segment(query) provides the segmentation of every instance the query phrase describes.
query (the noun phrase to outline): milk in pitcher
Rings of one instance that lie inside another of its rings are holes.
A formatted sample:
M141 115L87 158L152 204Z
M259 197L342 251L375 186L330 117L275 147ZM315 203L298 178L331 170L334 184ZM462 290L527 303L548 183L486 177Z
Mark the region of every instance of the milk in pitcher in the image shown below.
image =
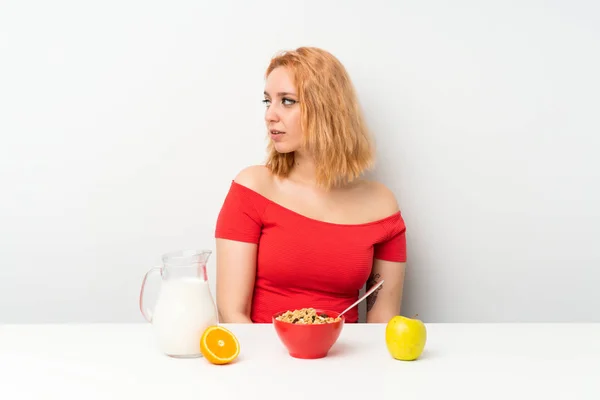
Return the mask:
M164 280L162 283L153 315L153 323L157 337L159 346L165 354L175 357L200 357L200 339L204 331L208 326L217 324L217 315L216 308L213 302L209 287L208 282L199 277L185 277L181 278Z

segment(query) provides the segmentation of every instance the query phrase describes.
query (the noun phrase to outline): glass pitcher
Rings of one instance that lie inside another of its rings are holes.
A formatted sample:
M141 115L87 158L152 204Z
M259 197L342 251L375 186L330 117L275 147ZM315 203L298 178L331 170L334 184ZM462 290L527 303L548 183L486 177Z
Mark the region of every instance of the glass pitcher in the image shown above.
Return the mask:
M188 358L201 356L200 347L200 338L207 327L217 324L217 311L209 287L206 269L206 263L212 252L208 250L201 251L191 250L183 250L162 255L163 266L150 269L144 276L140 291L139 304L140 310L145 319L152 324L157 337L159 346L162 352L172 357ZM160 273L162 279L155 307L153 311L144 307L144 291L147 280L152 273Z

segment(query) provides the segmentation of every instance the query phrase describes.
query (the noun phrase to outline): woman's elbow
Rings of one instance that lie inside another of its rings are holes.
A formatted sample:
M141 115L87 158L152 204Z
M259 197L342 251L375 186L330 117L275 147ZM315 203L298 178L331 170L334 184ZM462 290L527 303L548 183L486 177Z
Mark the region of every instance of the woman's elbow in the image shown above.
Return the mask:
M249 313L233 310L229 310L231 311L219 309L219 321L222 323L252 323L251 317L250 317Z
M251 308L248 302L238 298L233 298L230 296L217 295L217 306L219 317L219 321L223 323L251 323Z

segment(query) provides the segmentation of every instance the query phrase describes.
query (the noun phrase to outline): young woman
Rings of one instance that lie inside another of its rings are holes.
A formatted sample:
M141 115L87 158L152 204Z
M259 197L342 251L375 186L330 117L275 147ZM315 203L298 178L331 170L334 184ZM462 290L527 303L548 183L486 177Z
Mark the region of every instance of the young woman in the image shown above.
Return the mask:
M350 79L343 65L331 54L320 49L304 47L275 56L267 67L264 97L266 126L270 140L266 164L246 167L234 178L219 214L216 227L217 303L221 323L270 323L275 312L312 307L341 312L358 299L359 290L367 283L367 288L384 279L382 286L367 299L367 322L387 323L390 318L400 313L406 258L405 225L394 194L382 184L364 179L363 173L372 166L374 149ZM345 313L348 322L358 322L358 306Z

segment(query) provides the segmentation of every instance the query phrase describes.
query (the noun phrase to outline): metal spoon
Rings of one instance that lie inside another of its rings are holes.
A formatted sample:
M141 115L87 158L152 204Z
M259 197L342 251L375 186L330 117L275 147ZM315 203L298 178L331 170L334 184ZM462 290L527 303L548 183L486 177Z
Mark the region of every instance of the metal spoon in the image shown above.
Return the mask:
M358 304L372 293L380 286L383 284L384 280L382 280L379 282L370 289L361 297L354 303L342 312L338 317L340 317L345 313L351 309Z

